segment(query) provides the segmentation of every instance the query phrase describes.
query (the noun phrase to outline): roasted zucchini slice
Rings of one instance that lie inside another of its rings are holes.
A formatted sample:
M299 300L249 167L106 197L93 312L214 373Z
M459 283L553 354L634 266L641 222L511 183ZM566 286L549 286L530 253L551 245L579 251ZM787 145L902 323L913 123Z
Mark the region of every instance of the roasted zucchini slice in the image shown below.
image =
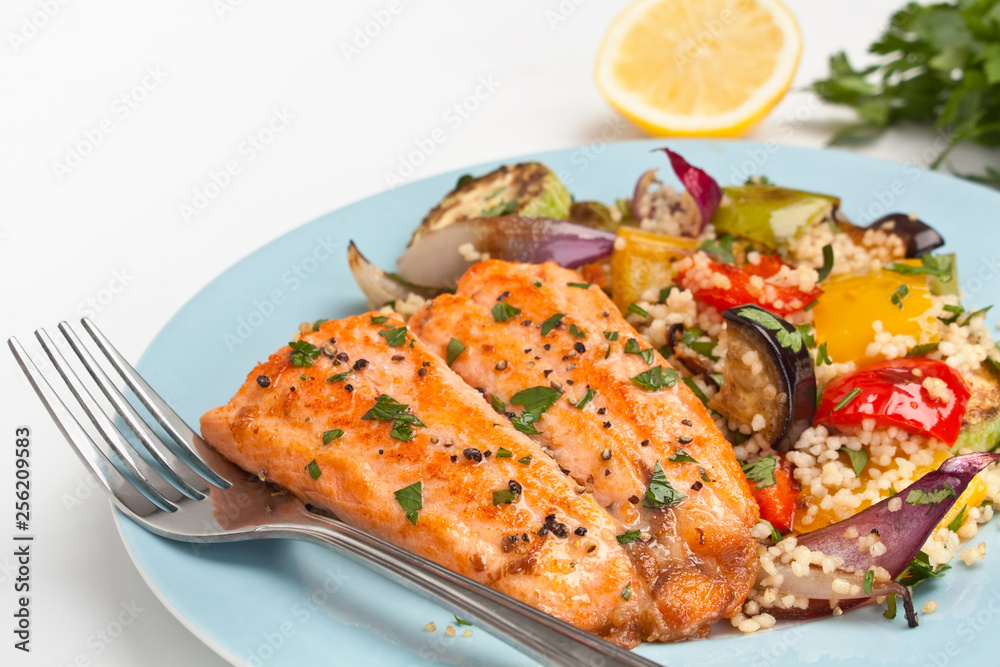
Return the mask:
M961 433L952 448L954 454L965 448L981 452L993 451L1000 442L1000 374L986 366L966 377L971 393L963 421Z
M832 219L840 200L835 197L801 191L770 185L725 186L723 199L712 220L718 233L727 233L750 240L772 250L796 235L806 227L827 218Z
M411 244L426 232L439 229L461 220L486 217L517 216L531 218L568 219L570 210L571 195L559 178L541 163L531 162L503 166L483 176L476 178L462 177L454 189L433 209L428 213L412 237Z

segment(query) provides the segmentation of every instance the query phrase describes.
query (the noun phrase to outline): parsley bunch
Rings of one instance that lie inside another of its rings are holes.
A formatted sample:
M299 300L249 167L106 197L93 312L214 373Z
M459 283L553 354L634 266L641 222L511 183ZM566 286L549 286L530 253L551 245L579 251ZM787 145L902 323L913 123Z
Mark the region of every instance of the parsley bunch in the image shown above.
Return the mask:
M842 51L830 58L830 77L813 83L812 88L826 102L854 107L860 122L845 127L831 139L831 144L870 139L891 125L906 122L931 124L948 138L948 146L930 166L936 169L955 145L970 140L988 147L1000 147L1000 6L994 0L956 0L955 2L924 5L911 2L893 15L885 32L868 50L880 56L879 64L856 70ZM965 177L1000 188L1000 170L988 167L985 174Z

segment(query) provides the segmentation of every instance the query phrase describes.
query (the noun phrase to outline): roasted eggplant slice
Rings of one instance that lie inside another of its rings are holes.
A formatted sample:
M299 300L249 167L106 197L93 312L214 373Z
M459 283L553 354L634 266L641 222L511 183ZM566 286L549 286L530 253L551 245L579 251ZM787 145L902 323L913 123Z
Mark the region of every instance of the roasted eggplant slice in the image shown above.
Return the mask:
M780 244L797 235L800 230L825 219L833 219L840 200L835 197L769 185L726 186L723 190L725 195L712 221L718 233L728 233L748 239L771 250L776 249Z
M765 419L764 429L758 429L777 451L787 450L813 421L817 390L814 367L809 351L797 330L788 322L755 305L746 305L728 309L722 313L728 327L721 334L726 337L726 362L723 386L708 405L728 418L750 426L757 414Z
M944 240L934 228L917 218L901 213L891 213L880 218L866 227L862 227L840 220L836 221L839 227L850 235L855 244L860 244L865 231L869 229L875 229L882 230L900 237L905 245L907 258L915 258L920 257L944 245Z
M426 233L446 227L458 221L475 218L498 218L498 224L502 224L501 216L515 216L537 218L568 219L572 197L559 178L541 163L532 162L503 166L479 178L462 177L453 191L429 212L413 235L410 245Z

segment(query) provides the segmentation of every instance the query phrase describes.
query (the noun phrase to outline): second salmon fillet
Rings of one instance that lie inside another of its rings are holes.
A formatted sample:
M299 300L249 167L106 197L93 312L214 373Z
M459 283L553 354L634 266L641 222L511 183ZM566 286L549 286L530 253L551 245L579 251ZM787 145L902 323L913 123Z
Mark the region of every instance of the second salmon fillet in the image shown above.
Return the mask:
M474 264L459 281L457 293L443 295L425 305L409 322L415 335L444 358L452 350L452 368L470 385L488 394L496 410L504 412L517 429L533 438L577 483L577 491L593 496L618 522L621 539L634 562L650 582L654 599L669 628L654 639L666 640L706 635L710 623L737 612L757 574L756 543L750 532L760 516L735 455L703 405L679 378L673 368L644 341L597 286L583 284L578 274L553 264L520 264L491 260Z

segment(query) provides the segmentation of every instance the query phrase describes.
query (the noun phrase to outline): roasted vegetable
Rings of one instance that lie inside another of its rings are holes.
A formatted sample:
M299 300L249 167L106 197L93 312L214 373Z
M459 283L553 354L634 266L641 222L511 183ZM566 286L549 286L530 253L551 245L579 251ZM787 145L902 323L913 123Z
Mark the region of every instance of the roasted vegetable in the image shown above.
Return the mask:
M722 196L719 186L706 172L689 164L678 154L666 148L659 149L667 155L676 176L687 189L679 193L665 187L656 177L656 169L647 170L639 178L634 189L632 201L632 214L636 221L651 221L661 226L671 221L676 228L670 232L693 238L699 236L716 211Z
M962 422L961 432L951 450L956 453L966 448L976 451L993 451L1000 443L1000 378L995 370L987 366L969 375L964 376L970 387L970 396Z
M935 528L977 474L1000 456L996 454L975 453L950 458L936 471L930 472L897 494L880 502L845 520L797 538L797 547L802 546L842 560L842 565L829 572L813 564L803 577L789 564L774 558L774 568L781 581L777 588L778 596L790 594L811 599L808 609L773 609L769 612L780 618L811 618L833 614L835 608L827 601L838 600L839 609L845 610L861 604L872 597L894 594L902 597L910 627L918 625L908 590L897 581L918 555L920 549ZM888 573L889 580L878 577L878 568ZM871 546L862 548L861 539ZM885 548L874 548L880 542Z
M938 439L950 445L955 443L961 429L970 393L968 386L960 374L944 362L920 357L875 362L825 384L822 400L816 410L815 421L836 427L861 425L864 420L871 420L883 427L897 427L908 432Z
M582 201L572 203L569 211L568 220L575 223L606 230L615 231L622 222L616 221L608 207L596 201Z
M745 472L748 476L751 492L760 510L760 517L770 523L772 527L781 533L785 533L791 530L794 520L799 488L792 475L794 466L783 455L771 456L773 463L765 458L743 466ZM754 471L761 471L766 479L760 479L761 475L753 475ZM774 476L771 484L770 476Z
M507 215L534 218L566 219L569 215L571 195L557 176L542 164L532 162L503 166L479 178L462 177L454 190L429 212L413 235L411 245L426 233L446 227L458 221L476 218L497 218L494 222L502 225Z
M832 219L840 200L835 197L764 184L724 187L723 191L725 195L712 221L718 233L727 233L750 240L770 250L777 249L780 244L797 235L801 229L825 219Z
M632 227L620 227L611 260L611 286L612 298L619 309L624 311L630 304L640 301L644 292L651 288L659 290L673 284L673 263L697 250L698 243L695 239L675 237L645 231Z
M776 450L786 450L796 442L803 431L812 424L817 391L814 367L809 351L799 331L791 324L755 305L746 305L726 310L723 314L728 326L722 334L726 339L726 365L722 387L709 403L709 407L742 424L751 425L756 414L762 416L766 425L759 431ZM756 361L746 362L751 351L756 353Z
M397 273L402 279L416 284L442 288L452 288L458 279L475 260L474 256L459 250L465 246L480 255L485 254L494 259L537 263L552 261L568 268L573 268L608 257L612 251L615 237L614 233L561 220L504 216L500 218L477 218L458 221L422 235L404 253L397 261Z
M678 273L676 280L679 285L692 291L699 300L718 309L723 310L745 304L753 304L761 306L772 312L784 315L801 310L819 297L822 291L817 287L805 292L797 286L780 285L768 283L766 289L754 287L753 277L759 277L766 282L781 271L784 262L776 255L763 255L757 264L748 263L738 266L725 262L714 262L710 264L711 270L722 278L708 286L691 281L686 272Z
M918 258L944 245L944 240L936 230L918 218L903 213L893 213L886 215L870 224L866 229L880 229L899 237L906 244L906 258Z
M380 308L387 303L398 300L403 301L412 293L426 299L432 298L445 290L424 287L407 282L392 274L387 273L370 263L359 251L352 240L348 248L348 263L353 277L367 299L369 307Z

